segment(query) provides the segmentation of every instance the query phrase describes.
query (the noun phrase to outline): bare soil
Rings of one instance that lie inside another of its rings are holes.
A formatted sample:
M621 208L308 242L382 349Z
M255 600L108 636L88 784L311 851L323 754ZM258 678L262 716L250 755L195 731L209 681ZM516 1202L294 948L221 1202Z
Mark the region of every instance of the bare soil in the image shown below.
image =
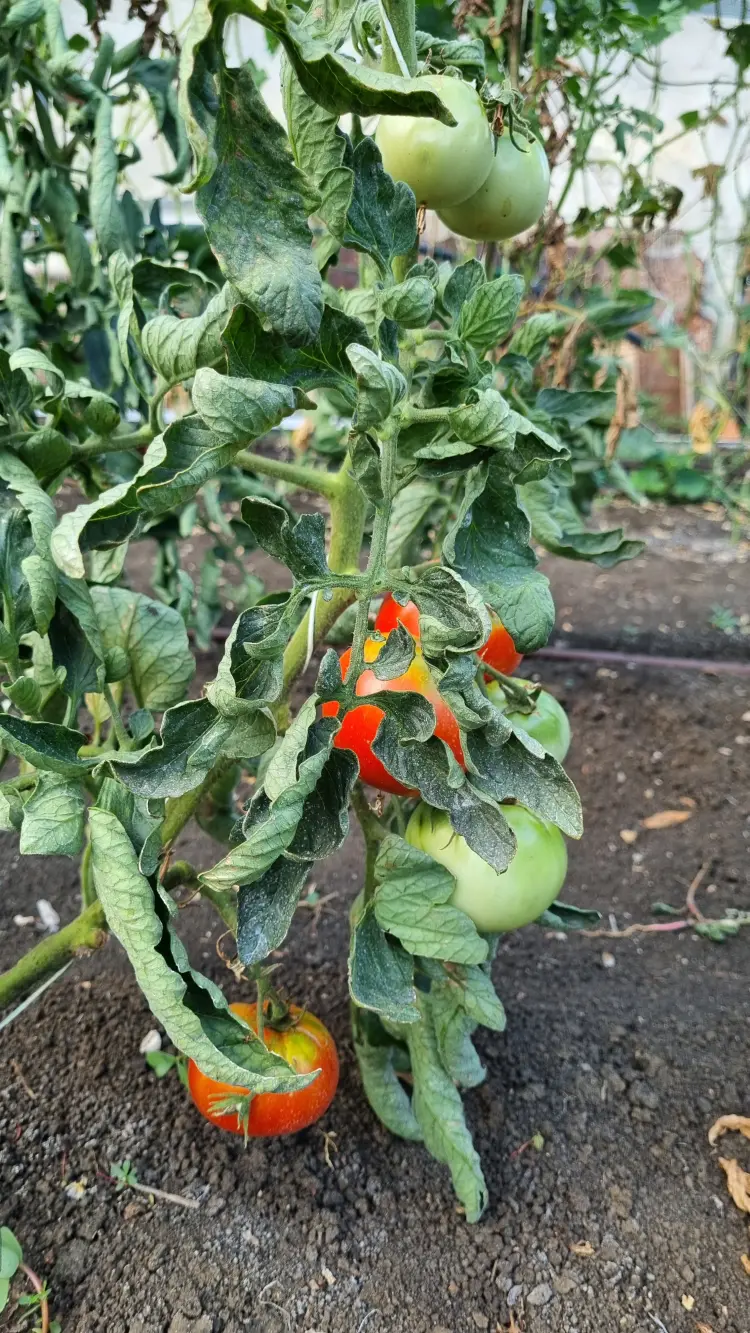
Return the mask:
M479 1035L488 1080L465 1100L492 1194L483 1222L470 1228L457 1211L446 1172L419 1147L394 1140L380 1127L363 1099L349 1041L346 990L346 908L361 878L360 846L354 834L338 856L317 869L322 910L301 909L279 959L279 978L331 1026L343 1056L340 1092L321 1124L291 1139L243 1146L198 1118L174 1073L159 1083L138 1050L153 1022L117 944L79 962L0 1037L0 1223L13 1226L30 1265L50 1283L52 1312L66 1333L465 1333L512 1328L553 1333L750 1333L750 1280L740 1261L750 1250L747 1221L730 1200L707 1129L722 1112L750 1114L750 929L719 946L688 932L614 939L551 935L533 926L508 938L499 951L495 976L509 1015L508 1033ZM569 708L575 736L568 766L585 802L586 834L572 852L566 899L613 915L616 928L653 921L654 900L683 904L691 880L705 866L697 904L708 917L750 904L750 677L527 661ZM711 627L712 606L723 605L739 620L748 608L747 550L732 544L715 516L675 510L648 516L657 533L643 562L610 571L549 560L559 613L558 641L695 656L748 657L748 636ZM13 923L44 896L68 919L75 911L78 871L70 861L21 861L12 837L1 841L0 964L6 965L33 940L34 927ZM184 911L184 935L196 963L233 992L234 984L214 951L217 930L204 904ZM116 1189L108 1177L112 1161L132 1160L141 1182L200 1201L197 1210ZM672 808L691 812L681 825L648 831L642 818ZM201 835L185 841L184 853L207 865L220 850ZM733 1136L718 1146L750 1169L750 1144ZM20 1328L20 1313L10 1306L0 1328ZM624 511L631 530L645 521Z

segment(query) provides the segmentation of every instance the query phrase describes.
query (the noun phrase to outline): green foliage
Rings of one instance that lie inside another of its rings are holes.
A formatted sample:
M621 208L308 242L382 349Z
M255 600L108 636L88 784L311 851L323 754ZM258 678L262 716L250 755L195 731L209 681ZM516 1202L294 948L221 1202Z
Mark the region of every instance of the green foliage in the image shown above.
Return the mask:
M416 199L386 174L373 138L339 128L340 114L405 113L447 119L440 100L414 80L341 55L357 7L345 0L306 13L278 4L196 5L180 59L179 111L172 52L115 51L106 36L85 60L67 44L55 0L40 10L23 0L1 40L18 83L35 98L37 130L4 106L0 145L5 303L0 354L0 570L3 751L24 763L0 790L1 826L18 831L23 855L84 853L83 897L97 896L108 927L124 946L148 1003L175 1047L211 1077L254 1092L296 1090L308 1083L230 1012L221 990L192 967L178 933L168 868L173 842L193 814L222 847L218 860L185 880L212 902L237 942L237 969L267 987L266 958L284 943L312 867L341 848L355 807L368 843L363 893L354 912L348 971L356 1049L366 1093L382 1122L447 1164L469 1221L479 1218L488 1196L458 1090L477 1085L485 1073L472 1042L477 1024L501 1031L505 1016L489 975L493 945L452 902L452 875L402 839L395 805L376 818L359 787L357 757L336 743L364 664L370 605L388 590L420 610L419 645L405 628L392 633L375 666L382 688L369 699L384 715L372 749L392 777L450 816L454 829L500 873L517 847L502 806L518 800L574 838L582 834L580 799L562 767L488 699L478 658L495 611L524 653L546 643L555 611L532 545L609 564L640 549L617 533L587 533L569 496L577 465L601 454L616 400L612 375L600 386L598 344L645 318L648 301L630 290L553 312L525 311L520 274L489 275L475 258L452 268L418 258ZM206 235L162 227L157 210L147 222L120 183L135 147L113 137L113 111L143 94L175 158L174 183L191 174ZM228 67L222 29L232 11L251 17L282 45L289 134L267 112L252 67ZM233 622L215 675L189 697L195 664L187 630L205 647L222 612L222 575L236 577ZM313 691L289 698L316 645L353 606L352 653L346 681L334 653L324 656ZM385 688L415 664L456 720L464 764L437 735L435 707L425 693ZM584 353L570 383L549 387L546 359L576 323ZM300 409L324 420L302 455L280 457L278 428ZM429 60L480 77L480 45L442 38ZM342 244L359 252L362 286L342 294L324 276ZM28 238L66 259L69 277L55 286L32 278ZM147 538L157 550L150 593L130 587L129 552ZM257 548L284 569L280 592L267 595L244 561ZM199 575L181 566L186 538L209 538ZM287 496L301 487L329 505L330 527L318 502L297 513ZM360 50L375 41L362 7L353 35ZM253 777L252 796L238 810L235 793L244 774ZM88 186L68 183L82 153ZM175 388L179 410L168 417L163 400ZM64 129L56 140L47 108L53 105ZM74 502L54 505L63 482ZM127 1162L116 1179L134 1180Z

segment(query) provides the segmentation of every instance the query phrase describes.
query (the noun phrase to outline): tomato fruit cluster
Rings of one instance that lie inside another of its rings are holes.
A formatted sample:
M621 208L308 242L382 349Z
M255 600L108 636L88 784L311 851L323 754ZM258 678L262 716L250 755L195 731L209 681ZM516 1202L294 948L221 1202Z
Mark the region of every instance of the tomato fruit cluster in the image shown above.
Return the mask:
M447 743L461 766L465 766L458 722L437 688L419 646L419 610L412 601L402 606L389 594L384 600L375 622L377 636L386 636L401 622L417 642L414 657L407 671L402 676L382 682L369 667L377 658L385 643L385 638L367 637L364 652L366 666L357 681L356 695L363 698L382 690L409 691L421 694L431 703L436 715L435 735ZM345 716L334 743L336 747L350 749L357 755L362 782L398 796L419 795L391 775L371 748L384 713L377 705L363 704L350 709ZM479 654L480 659L506 674L515 669L521 659L507 630L493 613L491 634ZM352 650L346 650L340 659L342 675L346 680ZM337 702L327 702L322 707L323 716L337 716L339 709Z
M517 652L511 636L494 612L490 612L490 616L492 628L487 641L478 652L479 658L490 666L504 674L513 674L522 660L522 654ZM399 622L410 632L415 639L419 639L419 611L416 605L410 601L403 606L389 593L384 599L375 621L375 629L384 634L390 633Z
M535 921L557 897L564 882L567 869L567 852L563 836L558 828L517 804L503 805L503 813L516 838L517 850L506 871L500 874L483 860L452 827L448 814L421 802L412 815L406 829L406 840L450 871L457 883L450 902L468 915L480 931L490 933L508 932Z
M336 1047L330 1032L315 1016L292 1004L288 1012L288 1026L281 1028L264 1025L264 1041L267 1048L282 1057L301 1075L319 1069L318 1077L305 1088L289 1093L258 1093L249 1101L249 1114L245 1120L239 1110L220 1111L214 1108L226 1098L246 1094L246 1089L215 1080L202 1073L192 1059L188 1064L188 1087L193 1102L204 1117L226 1131L251 1137L271 1137L294 1133L314 1123L325 1113L334 1097L339 1077L339 1065ZM235 1003L229 1007L257 1033L257 1004Z
M549 196L550 177L549 164L542 144L533 136L505 128L499 137L493 136L482 101L472 85L458 78L438 74L424 76L423 82L442 99L457 123L451 128L430 117L381 116L375 136L387 172L395 179L408 183L418 203L437 210L442 222L457 234L478 241L506 240L533 226L541 217Z
M409 668L402 676L386 681L379 680L372 669L365 668L357 681L356 696L363 697L382 691L409 691L421 694L431 703L436 715L435 734L449 745L460 764L464 764L458 722L436 687L422 653L417 649ZM417 795L389 773L371 748L384 713L377 705L362 704L351 709L345 716L334 743L336 747L353 750L359 761L361 780L371 786L400 796ZM386 640L369 637L365 644L364 655L366 664L375 662ZM351 650L346 650L340 659L343 678L348 674ZM335 716L340 708L336 702L322 705L323 716Z

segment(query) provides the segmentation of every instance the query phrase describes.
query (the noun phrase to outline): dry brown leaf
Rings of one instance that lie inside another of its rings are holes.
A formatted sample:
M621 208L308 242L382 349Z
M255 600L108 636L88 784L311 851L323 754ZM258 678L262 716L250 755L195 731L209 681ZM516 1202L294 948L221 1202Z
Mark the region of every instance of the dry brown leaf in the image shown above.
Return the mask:
M736 1130L750 1140L750 1117L728 1114L718 1118L708 1132L709 1142L712 1146L723 1133Z
M593 1245L587 1241L581 1241L569 1245L570 1252L578 1257L590 1257L594 1255L595 1251Z
M697 1333L714 1333L713 1329L710 1325L703 1323L698 1322L696 1326Z
M742 1211L750 1214L750 1174L742 1169L736 1159L719 1158L719 1164L725 1172L727 1179L727 1185L730 1195L738 1208Z
M645 828L653 830L669 828L680 824L691 818L692 810L664 810L648 816L641 820L641 825Z
M746 1273L750 1276L750 1257L746 1254L741 1255L741 1262L744 1269Z

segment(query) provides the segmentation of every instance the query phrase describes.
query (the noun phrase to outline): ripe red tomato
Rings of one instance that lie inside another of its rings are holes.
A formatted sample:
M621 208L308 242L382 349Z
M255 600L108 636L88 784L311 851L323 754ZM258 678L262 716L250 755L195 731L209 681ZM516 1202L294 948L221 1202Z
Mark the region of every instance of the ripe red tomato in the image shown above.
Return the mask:
M421 694L432 704L436 715L435 734L449 745L460 764L464 765L458 722L435 686L423 656L418 648L408 670L401 676L389 681L379 681L372 670L365 668L357 681L356 696L365 696L381 691L409 691ZM375 705L363 704L352 709L346 714L335 740L336 747L350 749L358 756L361 780L378 789L400 795L417 795L417 792L406 787L391 774L373 752L371 747L384 713ZM386 641L369 638L365 642L365 663L374 662ZM338 703L330 702L322 706L323 716L337 716L339 709ZM346 650L341 659L342 674L346 679L352 650Z
M211 1107L229 1096L246 1094L246 1089L214 1080L202 1073L192 1059L188 1063L188 1087L193 1102L204 1117L227 1132L255 1137L279 1136L294 1133L314 1123L326 1112L334 1096L339 1078L339 1063L335 1044L329 1031L315 1016L295 1005L290 1005L289 1016L294 1022L282 1030L264 1025L264 1042L268 1049L283 1057L297 1073L303 1074L319 1068L320 1072L312 1083L298 1091L287 1093L262 1093L254 1095L250 1102L247 1132L239 1111L214 1112ZM229 1008L257 1032L257 1004L235 1003Z
M504 674L513 674L522 660L522 655L517 652L511 636L494 612L490 612L492 627L489 638L478 654L480 659ZM375 622L375 628L386 635L400 622L415 638L419 638L419 611L415 604L411 601L402 607L391 594L386 594Z

